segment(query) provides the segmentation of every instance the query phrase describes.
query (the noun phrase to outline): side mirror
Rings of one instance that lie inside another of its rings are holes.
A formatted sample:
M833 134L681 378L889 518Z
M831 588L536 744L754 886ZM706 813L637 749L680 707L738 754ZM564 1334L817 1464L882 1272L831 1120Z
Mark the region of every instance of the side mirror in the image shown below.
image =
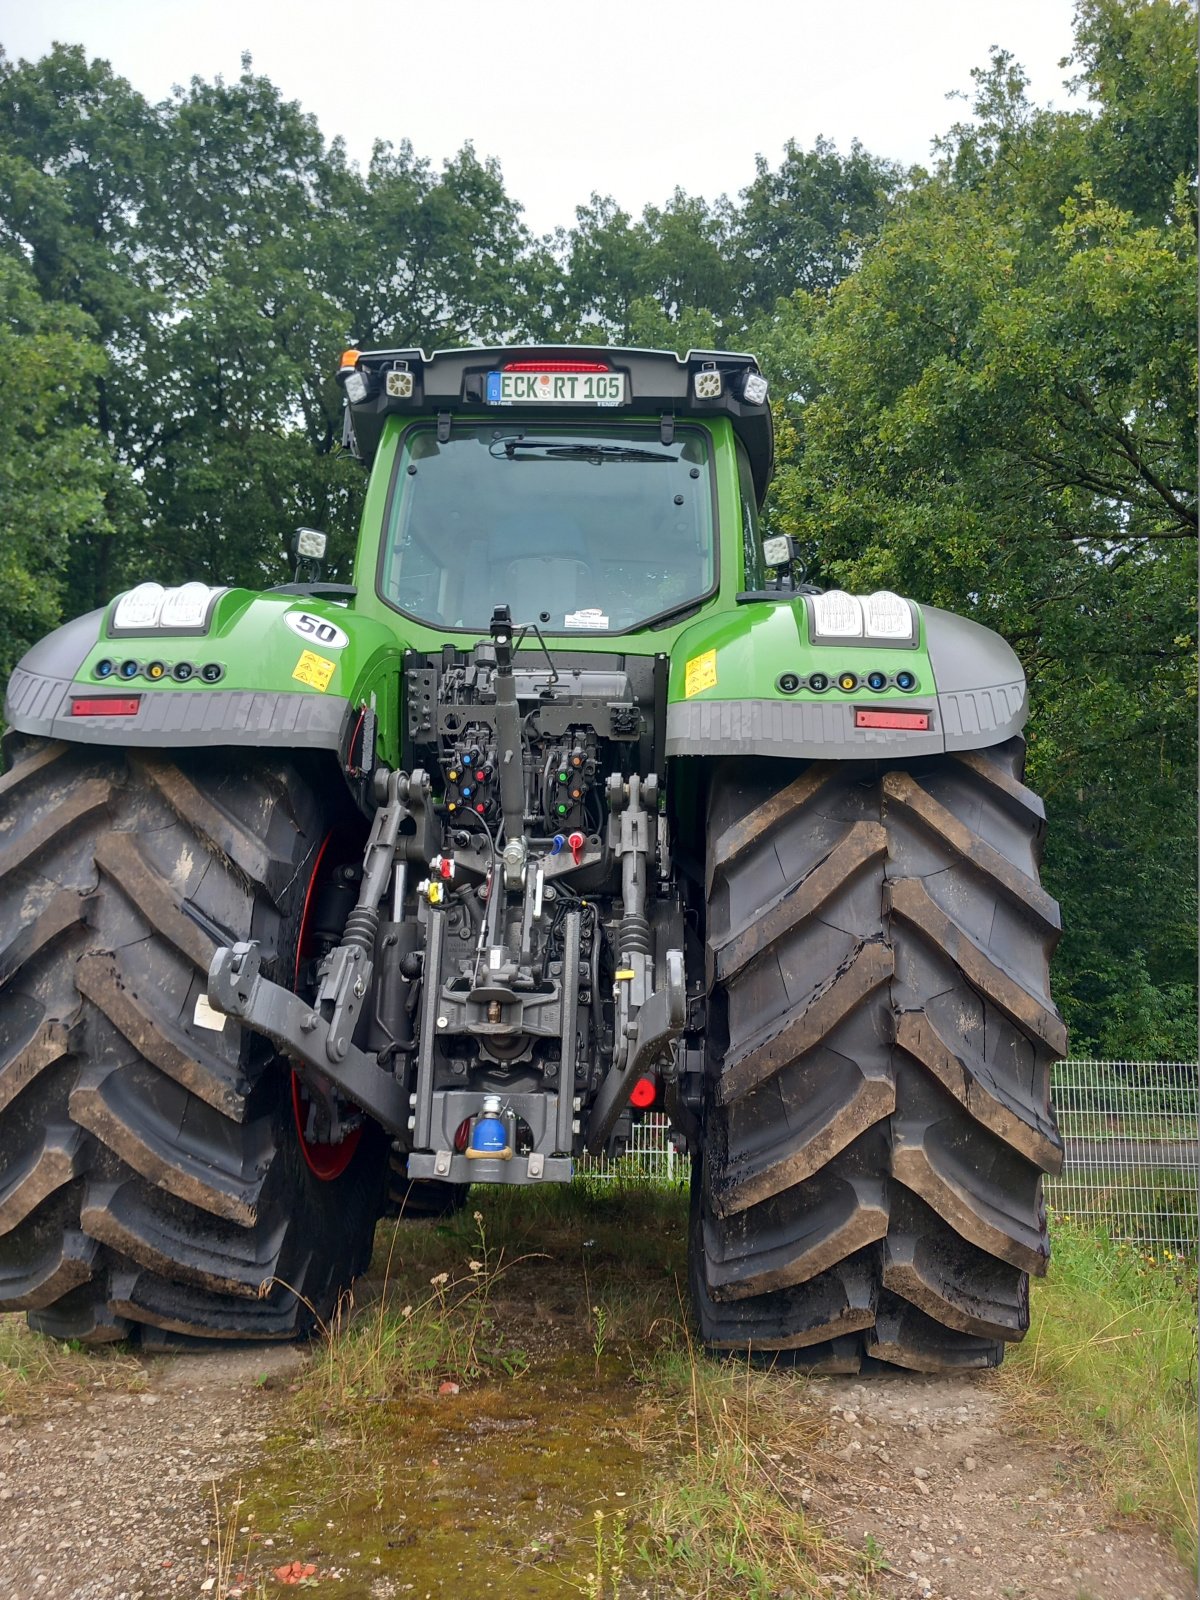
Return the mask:
M292 544L292 551L295 562L294 581L317 582L321 575L321 564L327 548L327 535L322 531L302 527L297 529ZM302 580L302 567L307 567L307 572Z

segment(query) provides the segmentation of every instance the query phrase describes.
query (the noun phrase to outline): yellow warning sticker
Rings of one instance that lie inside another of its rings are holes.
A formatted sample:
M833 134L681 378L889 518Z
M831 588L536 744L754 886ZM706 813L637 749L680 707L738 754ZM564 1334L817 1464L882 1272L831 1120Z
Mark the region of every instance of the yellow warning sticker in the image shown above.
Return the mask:
M306 649L301 655L292 673L294 679L309 687L322 692L326 691L335 668L335 663Z
M709 650L687 662L685 672L685 697L689 698L704 690L714 687L717 683L716 650Z

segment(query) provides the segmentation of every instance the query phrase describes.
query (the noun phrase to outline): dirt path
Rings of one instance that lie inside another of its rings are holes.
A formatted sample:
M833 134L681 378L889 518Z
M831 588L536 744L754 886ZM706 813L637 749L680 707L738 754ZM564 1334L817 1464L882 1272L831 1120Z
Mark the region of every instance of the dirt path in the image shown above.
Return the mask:
M932 1380L905 1375L814 1382L805 1404L830 1423L825 1441L811 1461L810 1510L835 1534L860 1551L870 1538L882 1564L871 1590L882 1597L925 1596L950 1600L1185 1600L1195 1587L1164 1541L1138 1525L1117 1528L1069 1455L1019 1439L993 1378L986 1376ZM302 1356L291 1350L250 1350L159 1359L148 1364L145 1392L49 1402L36 1415L5 1419L0 1428L0 1595L5 1600L156 1600L173 1595L219 1600L214 1576L212 1481L261 1490L272 1469L264 1445L282 1423L282 1393ZM635 1478L549 1482L564 1464L553 1450L530 1451L521 1464L521 1493L508 1495L488 1465L498 1432L524 1426L533 1401L539 1413L568 1412L579 1388L578 1376L557 1397L534 1375L477 1395L449 1396L440 1415L443 1459L453 1464L453 1497L435 1473L412 1490L446 1502L440 1533L463 1539L507 1514L512 1566L493 1558L497 1591L573 1593L566 1580L530 1567L516 1500L527 1507L531 1530L574 1493L581 1519L611 1495L613 1507L631 1502ZM321 1537L319 1591L349 1597L433 1594L471 1600L480 1592L460 1563L447 1562L431 1585L406 1582L406 1536L381 1542L369 1568L340 1543L333 1506ZM282 1539L261 1551L254 1571L268 1594L288 1592L270 1575L275 1561L309 1554ZM610 1403L627 1394L631 1422L637 1401L631 1385L613 1387ZM407 1513L394 1505L386 1509L401 1525ZM849 1581L834 1577L829 1592L847 1589Z

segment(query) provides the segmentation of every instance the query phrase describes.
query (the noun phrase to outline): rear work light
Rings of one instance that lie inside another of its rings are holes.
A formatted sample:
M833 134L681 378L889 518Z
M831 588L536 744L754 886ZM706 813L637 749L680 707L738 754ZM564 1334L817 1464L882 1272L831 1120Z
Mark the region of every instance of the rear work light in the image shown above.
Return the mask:
M855 727L927 731L929 727L929 713L921 711L891 711L855 709Z
M140 696L118 697L104 697L80 698L73 700L71 712L72 716L118 716L137 715L140 704Z
M506 363L502 370L511 372L582 374L587 373L607 373L611 370L605 363L560 360L562 361L527 361Z

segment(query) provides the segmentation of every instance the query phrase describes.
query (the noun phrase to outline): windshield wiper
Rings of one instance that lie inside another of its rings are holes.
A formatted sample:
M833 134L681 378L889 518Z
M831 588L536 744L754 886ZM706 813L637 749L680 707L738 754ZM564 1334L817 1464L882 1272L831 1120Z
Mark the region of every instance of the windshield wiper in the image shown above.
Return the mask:
M677 463L678 458L664 453L619 445L559 444L553 441L514 438L494 441L488 452L497 457L501 454L512 460L517 451L535 450L544 452L545 458L590 460L600 464L610 461L645 461Z

